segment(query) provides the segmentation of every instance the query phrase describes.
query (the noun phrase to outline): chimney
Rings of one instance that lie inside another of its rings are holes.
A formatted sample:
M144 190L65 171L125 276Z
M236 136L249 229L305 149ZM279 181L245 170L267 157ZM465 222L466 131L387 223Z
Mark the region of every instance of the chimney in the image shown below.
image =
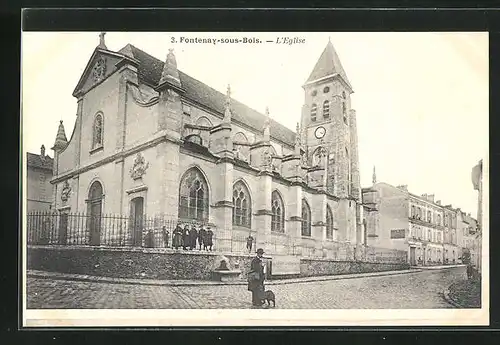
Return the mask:
M420 196L427 200L427 194L423 194Z
M407 185L398 185L397 188L404 191L408 191Z
M436 202L436 204L441 205L441 200L436 200L435 204Z
M428 194L427 196L427 200L431 202L434 202L434 199L435 195L433 194Z

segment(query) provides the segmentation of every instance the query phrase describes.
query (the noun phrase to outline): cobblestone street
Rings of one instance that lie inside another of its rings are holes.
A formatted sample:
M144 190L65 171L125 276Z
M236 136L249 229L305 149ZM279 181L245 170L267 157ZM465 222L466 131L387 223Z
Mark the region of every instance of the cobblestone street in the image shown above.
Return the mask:
M158 286L77 281L27 278L27 309L40 309L44 308L57 309L67 308L72 309L93 309L97 308L116 309L122 308L157 309L211 309L220 308L243 309L250 308L251 295L244 285L198 286ZM454 269L428 270L416 273L314 282L287 284L268 286L276 293L276 308L285 309L397 309L453 308L444 301L440 293L454 281L464 278L463 271Z

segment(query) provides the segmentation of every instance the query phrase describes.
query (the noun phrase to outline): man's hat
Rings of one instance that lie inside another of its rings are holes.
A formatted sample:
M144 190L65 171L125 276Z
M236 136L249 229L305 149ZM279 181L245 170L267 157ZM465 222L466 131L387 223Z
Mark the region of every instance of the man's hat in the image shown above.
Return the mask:
M258 248L260 249L257 249L257 254L264 254L264 250L262 248Z

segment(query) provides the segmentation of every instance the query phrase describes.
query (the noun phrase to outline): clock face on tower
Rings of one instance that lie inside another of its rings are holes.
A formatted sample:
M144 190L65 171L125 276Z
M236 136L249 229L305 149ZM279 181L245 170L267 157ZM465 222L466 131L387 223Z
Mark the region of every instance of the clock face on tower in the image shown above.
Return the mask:
M323 138L326 133L326 129L324 127L320 126L321 127L316 128L315 132L315 136L318 140L319 139Z

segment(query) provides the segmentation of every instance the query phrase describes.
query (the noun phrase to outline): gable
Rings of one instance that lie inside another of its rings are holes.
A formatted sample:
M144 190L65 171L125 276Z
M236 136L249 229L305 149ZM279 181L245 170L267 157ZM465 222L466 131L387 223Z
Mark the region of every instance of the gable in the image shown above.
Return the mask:
M78 97L78 95L84 94L107 78L117 70L116 64L124 58L121 55L97 48L91 57L73 93L73 96Z

